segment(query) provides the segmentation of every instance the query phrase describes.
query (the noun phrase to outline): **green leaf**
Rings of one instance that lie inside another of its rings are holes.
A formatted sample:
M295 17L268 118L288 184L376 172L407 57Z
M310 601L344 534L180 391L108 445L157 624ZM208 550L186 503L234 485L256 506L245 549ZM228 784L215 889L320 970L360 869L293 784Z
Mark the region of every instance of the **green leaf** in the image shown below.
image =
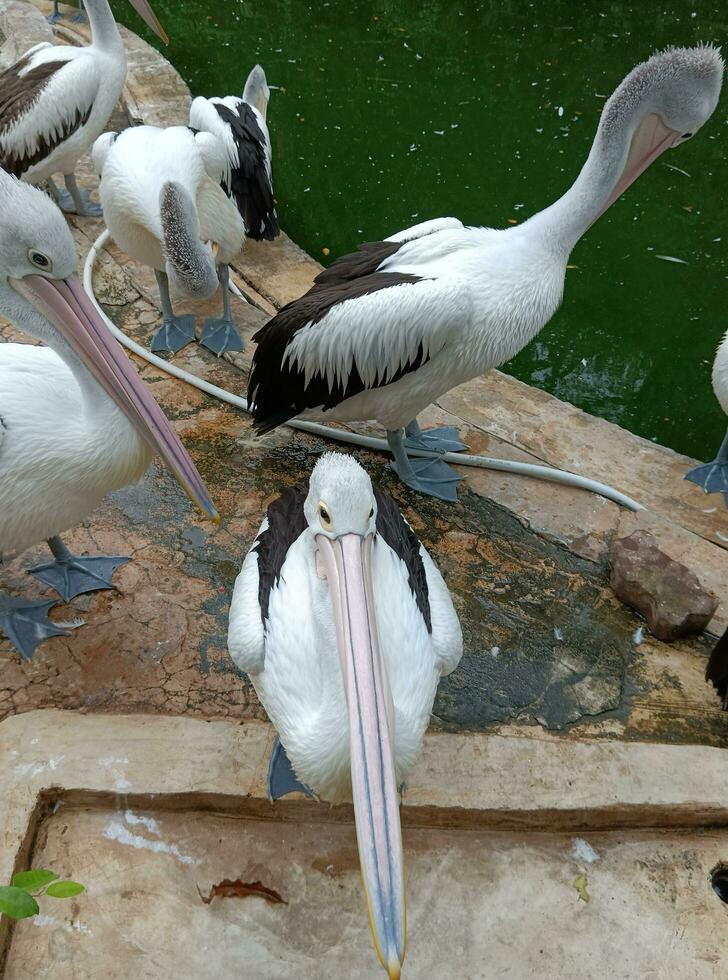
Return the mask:
M45 869L37 869L29 871L21 872L15 875L12 880L12 886L23 889L29 892L34 892L44 887L59 877L55 872Z
M68 880L66 881L59 881L55 882L49 886L46 892L47 896L61 899L75 896L84 892L85 888L83 885L73 881Z
M39 907L36 901L28 892L21 888L10 886L2 886L0 890L0 912L13 919L22 919L36 915L39 911Z

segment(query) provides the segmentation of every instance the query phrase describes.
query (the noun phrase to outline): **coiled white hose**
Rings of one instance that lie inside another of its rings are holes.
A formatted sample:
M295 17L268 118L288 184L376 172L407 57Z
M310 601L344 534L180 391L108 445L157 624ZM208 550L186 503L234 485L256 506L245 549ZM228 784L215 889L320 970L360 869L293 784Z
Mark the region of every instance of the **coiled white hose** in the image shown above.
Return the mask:
M613 501L632 511L643 510L642 505L618 490L602 483L565 471L546 466L463 453L439 453L408 448L408 454L441 459L451 463L518 474L586 490ZM92 245L84 264L83 279L84 289L116 338L129 350L166 373L183 381L216 398L248 413L249 409L246 399L202 379L155 355L132 340L105 315L95 295L93 287L93 272L100 252L110 239L110 232L105 229ZM291 420L285 424L293 428L347 444L390 453L386 439L355 433L308 421Z

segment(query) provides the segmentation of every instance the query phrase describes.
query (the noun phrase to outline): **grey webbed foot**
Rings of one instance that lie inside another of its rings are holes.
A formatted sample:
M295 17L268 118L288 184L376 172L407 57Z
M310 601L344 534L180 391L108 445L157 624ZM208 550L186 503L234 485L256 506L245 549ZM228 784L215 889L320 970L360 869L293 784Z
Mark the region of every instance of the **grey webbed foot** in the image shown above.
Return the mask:
M414 457L409 459L409 466L407 471L394 460L390 465L404 483L419 492L449 502L457 502L457 485L462 479L447 463L437 459Z
M269 798L272 802L292 792L301 792L312 798L316 798L310 789L299 781L291 765L280 739L277 737L271 757L268 772L268 790Z
M56 600L31 601L0 595L0 631L5 634L24 659L29 660L40 643L51 637L67 635L66 631L48 620L47 612L56 604Z
M242 352L244 348L244 343L233 322L225 319L210 318L205 320L199 342L218 356L225 352Z
M52 24L56 23L63 19L63 15L59 12L56 4L54 11L47 17L47 21Z
M717 459L712 462L694 468L685 475L685 479L703 488L706 493L721 493L728 494L728 460Z
M162 326L152 337L150 348L152 352L164 352L175 353L190 343L195 340L195 318L192 314L165 318Z
M406 427L403 443L405 447L440 452L458 452L468 449L466 445L460 441L459 434L456 427L443 427L421 430L415 421Z
M129 557L117 556L75 556L70 553L54 561L37 566L28 572L57 591L64 600L68 601L78 595L89 592L116 588L111 580L115 571L122 565L129 561Z

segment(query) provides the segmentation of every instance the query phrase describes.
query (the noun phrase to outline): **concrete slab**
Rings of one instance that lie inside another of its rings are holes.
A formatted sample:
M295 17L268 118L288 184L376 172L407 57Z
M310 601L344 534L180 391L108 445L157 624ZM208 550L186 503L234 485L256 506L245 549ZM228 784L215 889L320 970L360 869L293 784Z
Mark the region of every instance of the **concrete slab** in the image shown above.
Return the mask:
M51 711L26 714L0 724L0 876L31 866L50 866L83 882L88 891L68 904L45 899L42 917L19 923L1 937L5 978L166 978L250 975L266 980L326 974L356 978L380 976L368 934L350 806L327 807L302 798L272 805L263 798L265 765L272 741L271 726L150 717L85 717ZM408 903L409 949L404 976L479 979L541 976L593 980L609 977L675 976L711 980L724 976L723 926L726 911L707 880L712 869L727 856L728 812L720 790L728 776L728 756L718 749L514 737L430 735L403 807ZM224 878L261 883L284 899L273 905L257 897L200 899Z

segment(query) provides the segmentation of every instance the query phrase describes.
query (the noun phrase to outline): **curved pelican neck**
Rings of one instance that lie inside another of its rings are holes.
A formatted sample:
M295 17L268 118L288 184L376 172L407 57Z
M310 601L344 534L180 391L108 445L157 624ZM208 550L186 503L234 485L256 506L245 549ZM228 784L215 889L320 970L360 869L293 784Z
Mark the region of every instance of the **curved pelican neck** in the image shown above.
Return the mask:
M123 42L108 0L85 0L85 6L88 14L92 43L95 47L105 50L124 50Z
M622 174L637 123L634 113L619 118L615 104L608 104L603 113L588 157L575 181L563 196L529 220L532 230L541 232L549 244L567 257L576 243L603 211Z

